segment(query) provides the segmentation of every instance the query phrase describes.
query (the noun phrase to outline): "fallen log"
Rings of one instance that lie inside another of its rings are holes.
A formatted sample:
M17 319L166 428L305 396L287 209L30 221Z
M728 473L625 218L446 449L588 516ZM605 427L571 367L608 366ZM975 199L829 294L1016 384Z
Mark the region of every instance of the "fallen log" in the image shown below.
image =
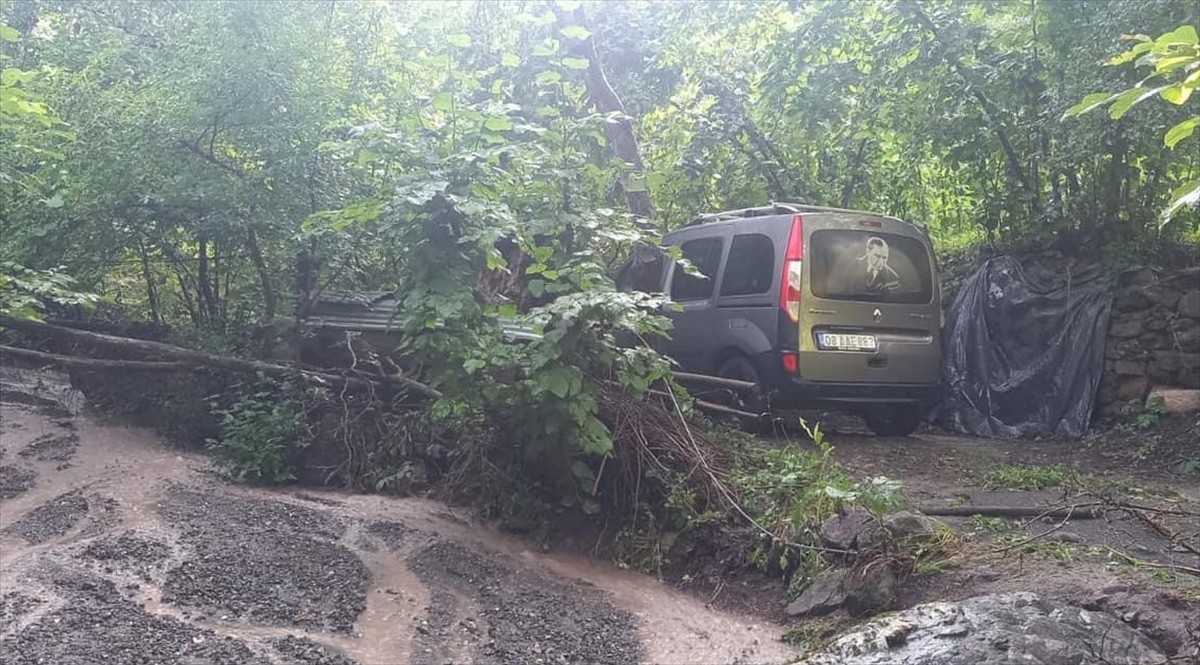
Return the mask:
M14 347L0 345L0 356L8 356L39 361L48 364L62 366L101 370L108 369L125 369L139 371L172 372L195 369L197 365L179 361L148 361L126 360L93 359L47 353Z
M300 378L311 381L353 385L368 385L372 383L380 383L396 385L428 398L439 399L443 396L440 391L414 380L393 375L350 377L299 369L278 364L215 355L159 342L121 337L72 329L0 314L0 325L19 330L87 344L92 344L129 351L135 351L152 356L164 356L195 365L201 365L240 372L260 372L267 375Z
M1013 518L1030 517L1071 517L1079 519L1093 519L1103 516L1102 506L1098 503L1089 503L1072 506L1039 507L1035 506L990 506L984 505L974 506L970 505L956 506L918 506L918 511L926 515L935 516L952 516L969 517L977 515L981 516Z

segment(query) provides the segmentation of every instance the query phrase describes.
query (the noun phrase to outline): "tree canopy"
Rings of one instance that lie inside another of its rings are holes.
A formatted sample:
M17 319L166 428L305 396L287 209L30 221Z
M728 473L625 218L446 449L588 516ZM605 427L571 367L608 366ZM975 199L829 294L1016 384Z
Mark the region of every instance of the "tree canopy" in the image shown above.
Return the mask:
M295 306L297 263L312 267L309 288L405 288L423 326L501 307L521 309L610 284L613 265L639 244L701 212L787 200L886 212L928 227L940 249L1076 235L1123 255L1164 237L1196 239L1197 215L1185 205L1200 173L1195 144L1198 69L1194 7L1178 0L1053 1L937 0L655 2L463 1L459 2L8 0L0 17L0 142L5 290L18 288L12 277L51 269L151 320L219 328L287 316ZM531 302L479 298L480 287L519 273ZM1173 219L1160 229L1162 211L1171 204ZM1103 104L1110 113L1081 113Z

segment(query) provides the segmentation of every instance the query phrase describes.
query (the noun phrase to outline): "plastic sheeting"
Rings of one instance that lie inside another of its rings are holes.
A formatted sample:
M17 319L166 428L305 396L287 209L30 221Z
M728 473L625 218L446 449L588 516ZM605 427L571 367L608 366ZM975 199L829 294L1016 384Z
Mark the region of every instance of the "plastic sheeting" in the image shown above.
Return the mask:
M1081 436L1087 431L1103 369L1107 331L1113 300L1111 283L1097 267L1069 276L1062 285L1049 285L1028 275L1016 259L1006 256L988 260L966 281L952 306L943 335L949 395L942 415L955 430L983 436L1019 437L1036 435Z

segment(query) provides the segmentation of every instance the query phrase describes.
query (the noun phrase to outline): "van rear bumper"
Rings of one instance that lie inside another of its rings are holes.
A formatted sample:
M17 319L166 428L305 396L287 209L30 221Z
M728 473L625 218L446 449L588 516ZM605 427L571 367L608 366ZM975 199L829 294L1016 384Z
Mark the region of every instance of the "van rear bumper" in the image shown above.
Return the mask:
M940 383L927 384L889 383L812 382L797 378L789 378L776 392L772 399L773 405L785 408L811 405L815 403L858 404L897 404L930 405L940 401L944 386Z

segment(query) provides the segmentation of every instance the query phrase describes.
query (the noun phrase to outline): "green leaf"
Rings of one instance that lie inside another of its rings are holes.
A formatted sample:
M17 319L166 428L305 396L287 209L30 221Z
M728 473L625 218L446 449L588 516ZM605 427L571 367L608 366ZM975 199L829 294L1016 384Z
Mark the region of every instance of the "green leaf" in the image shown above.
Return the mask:
M1066 110L1063 116L1063 119L1085 113L1103 105L1115 96L1108 93L1094 93L1085 96L1082 101Z
M447 39L448 44L460 48L466 48L471 46L472 42L470 35L463 33L456 33L448 36Z
M1160 89L1162 98L1171 103L1177 105L1183 105L1190 97L1196 86L1187 85L1180 83Z
M558 40L548 39L544 42L534 47L531 51L532 55L546 57L555 55L558 51L559 45Z
M432 103L432 107L440 111L450 111L453 107L453 95L449 92L442 92L433 97Z
M487 118L484 122L484 127L488 130L496 132L500 132L513 129L514 125L510 119L504 116L494 116Z
M520 60L519 56L513 53L504 53L501 57L501 65L507 67L515 67L520 64Z
M1117 66L1131 61L1143 54L1151 50L1153 44L1147 41L1135 45L1134 47L1109 59L1105 64L1109 66Z
M1159 225L1160 229L1185 207L1195 207L1200 206L1200 178L1187 182L1174 190L1167 208L1161 213Z
M535 82L540 86L553 85L559 83L562 79L562 75L556 71L543 71L536 75Z
M1155 51L1161 52L1172 46L1176 45L1193 46L1200 42L1196 28L1190 25L1183 25L1178 28L1155 39L1154 44Z
M561 62L561 64L569 69L578 70L586 70L589 66L589 60L585 58L566 57Z
M1174 148L1176 144L1190 136L1200 124L1200 117L1195 117L1183 121L1177 124L1168 130L1164 136L1164 145L1169 148Z
M1130 108L1144 100L1160 92L1164 88L1160 87L1154 88L1133 88L1117 95L1109 109L1109 115L1111 119L1117 120L1124 116Z
M592 33L585 27L577 25L569 25L571 26L566 26L561 29L562 34L568 37L579 40L584 40L591 36Z
M1166 57L1162 57L1155 62L1155 72L1158 74L1168 73L1178 68L1200 61L1195 54L1186 54Z
M0 41L15 42L20 41L20 32L16 29L1 22L0 23Z
M61 194L56 194L48 199L43 200L43 202L48 208L55 209L60 208L64 206L64 201Z

